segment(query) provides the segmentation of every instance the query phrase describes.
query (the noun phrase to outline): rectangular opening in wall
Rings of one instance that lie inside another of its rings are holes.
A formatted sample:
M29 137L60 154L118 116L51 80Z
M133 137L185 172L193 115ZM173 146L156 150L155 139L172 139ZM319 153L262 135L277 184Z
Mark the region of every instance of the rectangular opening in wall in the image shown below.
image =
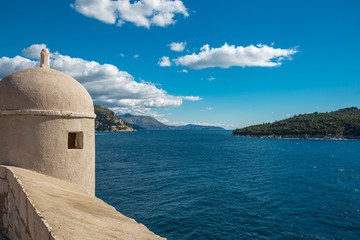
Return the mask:
M83 132L69 132L68 135L68 149L82 149L83 147Z

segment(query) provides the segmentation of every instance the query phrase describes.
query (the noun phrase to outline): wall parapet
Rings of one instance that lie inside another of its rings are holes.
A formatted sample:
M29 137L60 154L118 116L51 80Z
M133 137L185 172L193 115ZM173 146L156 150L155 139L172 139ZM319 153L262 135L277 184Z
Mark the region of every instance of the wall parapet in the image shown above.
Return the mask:
M36 209L22 186L21 181L11 170L4 166L0 166L0 214L2 221L0 227L1 232L9 239L57 239L51 234L51 229L39 212Z
M158 239L164 239L153 233L144 226L116 211L116 209L97 198L83 191L78 185L22 168L0 165L0 215L1 219L0 230L8 239L33 239L40 240L69 239Z

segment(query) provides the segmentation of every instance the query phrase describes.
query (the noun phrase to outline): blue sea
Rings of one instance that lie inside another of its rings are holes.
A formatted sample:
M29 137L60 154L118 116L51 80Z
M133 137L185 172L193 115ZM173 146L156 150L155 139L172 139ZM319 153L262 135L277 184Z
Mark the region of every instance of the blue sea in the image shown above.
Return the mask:
M360 141L352 140L328 140L260 139L231 136L231 131L140 131L127 133L96 133L96 195L125 215L148 227L151 231L170 240L253 239L360 239Z

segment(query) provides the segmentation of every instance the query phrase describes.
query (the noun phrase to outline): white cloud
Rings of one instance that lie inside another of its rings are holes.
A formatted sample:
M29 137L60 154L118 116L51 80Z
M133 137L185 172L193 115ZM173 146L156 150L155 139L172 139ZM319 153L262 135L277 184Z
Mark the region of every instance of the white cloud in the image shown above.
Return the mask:
M136 54L132 57L135 59L139 58L141 56L138 54Z
M211 76L212 77L207 78L208 81L212 81L216 79L215 78Z
M128 113L133 115L142 116L150 116L156 118L162 118L166 115L162 114L159 114L158 112L151 108L146 108L138 107L134 106L136 107L112 107L111 110L112 110L116 113L121 114L126 114Z
M288 113L288 114L285 115L288 117L290 117L292 115Z
M13 58L3 57L0 58L0 79L16 71L17 71L28 68L32 68L38 66L39 66L38 62L30 60L26 58L19 56L17 56Z
M214 110L214 108L212 107L206 107L206 109L210 111Z
M171 47L169 48L173 51L180 52L184 51L185 48L187 43L185 42L180 42L178 43L174 42L168 45L169 46Z
M190 55L182 56L174 60L177 65L185 66L194 69L201 69L214 67L227 68L232 66L251 67L257 66L260 67L272 67L281 65L283 60L292 58L290 57L298 51L292 48L290 49L285 49L275 48L264 45L256 45L258 46L251 45L246 47L240 46L236 47L233 45L228 45L226 42L221 48L211 48L208 44L203 46L198 54L194 53Z
M79 58L75 58L55 52L51 54L50 62L51 68L64 72L81 82L91 95L95 103L109 107L122 107L149 108L174 107L181 106L184 100L197 101L202 99L197 96L176 96L168 94L165 90L157 87L152 82L137 82L132 75L124 71L120 71L116 66L109 64L100 64L94 61L89 61ZM12 58L4 57L0 58L0 79L13 72L26 68L34 67L39 65L38 61L33 61L20 56Z
M171 63L169 57L165 56L163 56L163 57L159 59L158 64L159 66L164 67L170 67L171 65Z
M156 119L162 123L167 125L170 121L168 119L164 118L158 118Z
M189 72L185 69L183 69L177 72L183 73L187 73Z
M125 54L121 53L120 54L121 57L125 57Z
M46 45L44 44L34 44L29 47L22 50L22 55L31 59L40 59L40 53L42 49L46 48Z
M182 96L181 98L185 100L194 101L199 101L203 99L198 96Z
M75 10L86 16L94 18L109 24L116 24L117 26L121 26L126 22L130 22L136 25L148 28L152 25L164 27L175 23L174 19L176 14L181 14L186 17L189 15L186 8L181 0L140 0L136 1L124 0L75 0L75 3L71 5Z

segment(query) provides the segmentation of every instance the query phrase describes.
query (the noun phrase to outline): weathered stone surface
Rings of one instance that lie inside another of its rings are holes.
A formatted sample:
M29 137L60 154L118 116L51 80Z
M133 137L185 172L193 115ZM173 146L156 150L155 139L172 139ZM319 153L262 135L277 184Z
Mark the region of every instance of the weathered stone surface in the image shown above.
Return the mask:
M16 233L17 232L18 239L27 239L27 235L26 228L21 220L19 216L18 215L17 229Z
M16 237L15 226L11 225L9 225L8 230L7 234L6 232L6 237L10 239L16 239Z
M18 208L20 216L21 217L23 222L27 223L27 208L26 204L27 200L27 197L24 191L20 191L19 194L19 204Z
M4 185L7 184L6 180L0 179L0 194L3 194L5 192L4 189Z
M6 179L3 183L3 190L6 194L8 192L9 184L7 180Z
M11 239L19 239L16 234L23 234L22 239L30 237L37 240L50 239L64 239L68 240L87 239L87 240L96 239L163 239L150 231L143 225L138 223L134 220L125 216L118 212L111 206L82 190L78 185L21 168L6 166L12 173L7 175L16 180L11 180L11 186L19 190L18 198L27 198L24 205L21 200L15 199L15 194L9 193L9 201L8 205L9 213L9 234L6 235ZM23 219L27 219L24 228L20 225L23 224ZM19 213L26 208L26 218L24 213ZM16 206L15 202L19 202L19 207ZM0 168L4 168L5 166L0 166Z
M50 68L50 60L49 58L50 54L49 50L45 48L44 50L43 48L40 54L40 67L45 68Z
M13 196L15 201L11 203L13 203L14 207L19 205L19 199L20 201L19 195L20 187L15 176L11 173L12 174L7 173L9 185L9 191ZM14 210L16 209L11 209Z
M3 214L2 219L3 226L6 230L7 229L9 225L8 224L8 216L5 214Z
M34 220L36 212L35 208L34 207L29 201L27 198L27 214L28 218L27 221L27 225L30 235L32 239L35 239L35 228L34 224L35 220Z
M54 236L53 235L51 231L50 236L50 240L57 240L59 239Z
M0 240L6 240L4 236L0 233Z
M8 211L9 221L9 225L14 225L16 217L15 217L17 213L16 205L16 201L13 194L9 191L8 198L9 196L8 203Z
M49 229L47 229L47 228L43 221L39 215L35 214L34 216L34 220L35 238L33 239L49 239L50 235Z
M0 178L1 178L5 179L6 177L6 168L0 168Z

